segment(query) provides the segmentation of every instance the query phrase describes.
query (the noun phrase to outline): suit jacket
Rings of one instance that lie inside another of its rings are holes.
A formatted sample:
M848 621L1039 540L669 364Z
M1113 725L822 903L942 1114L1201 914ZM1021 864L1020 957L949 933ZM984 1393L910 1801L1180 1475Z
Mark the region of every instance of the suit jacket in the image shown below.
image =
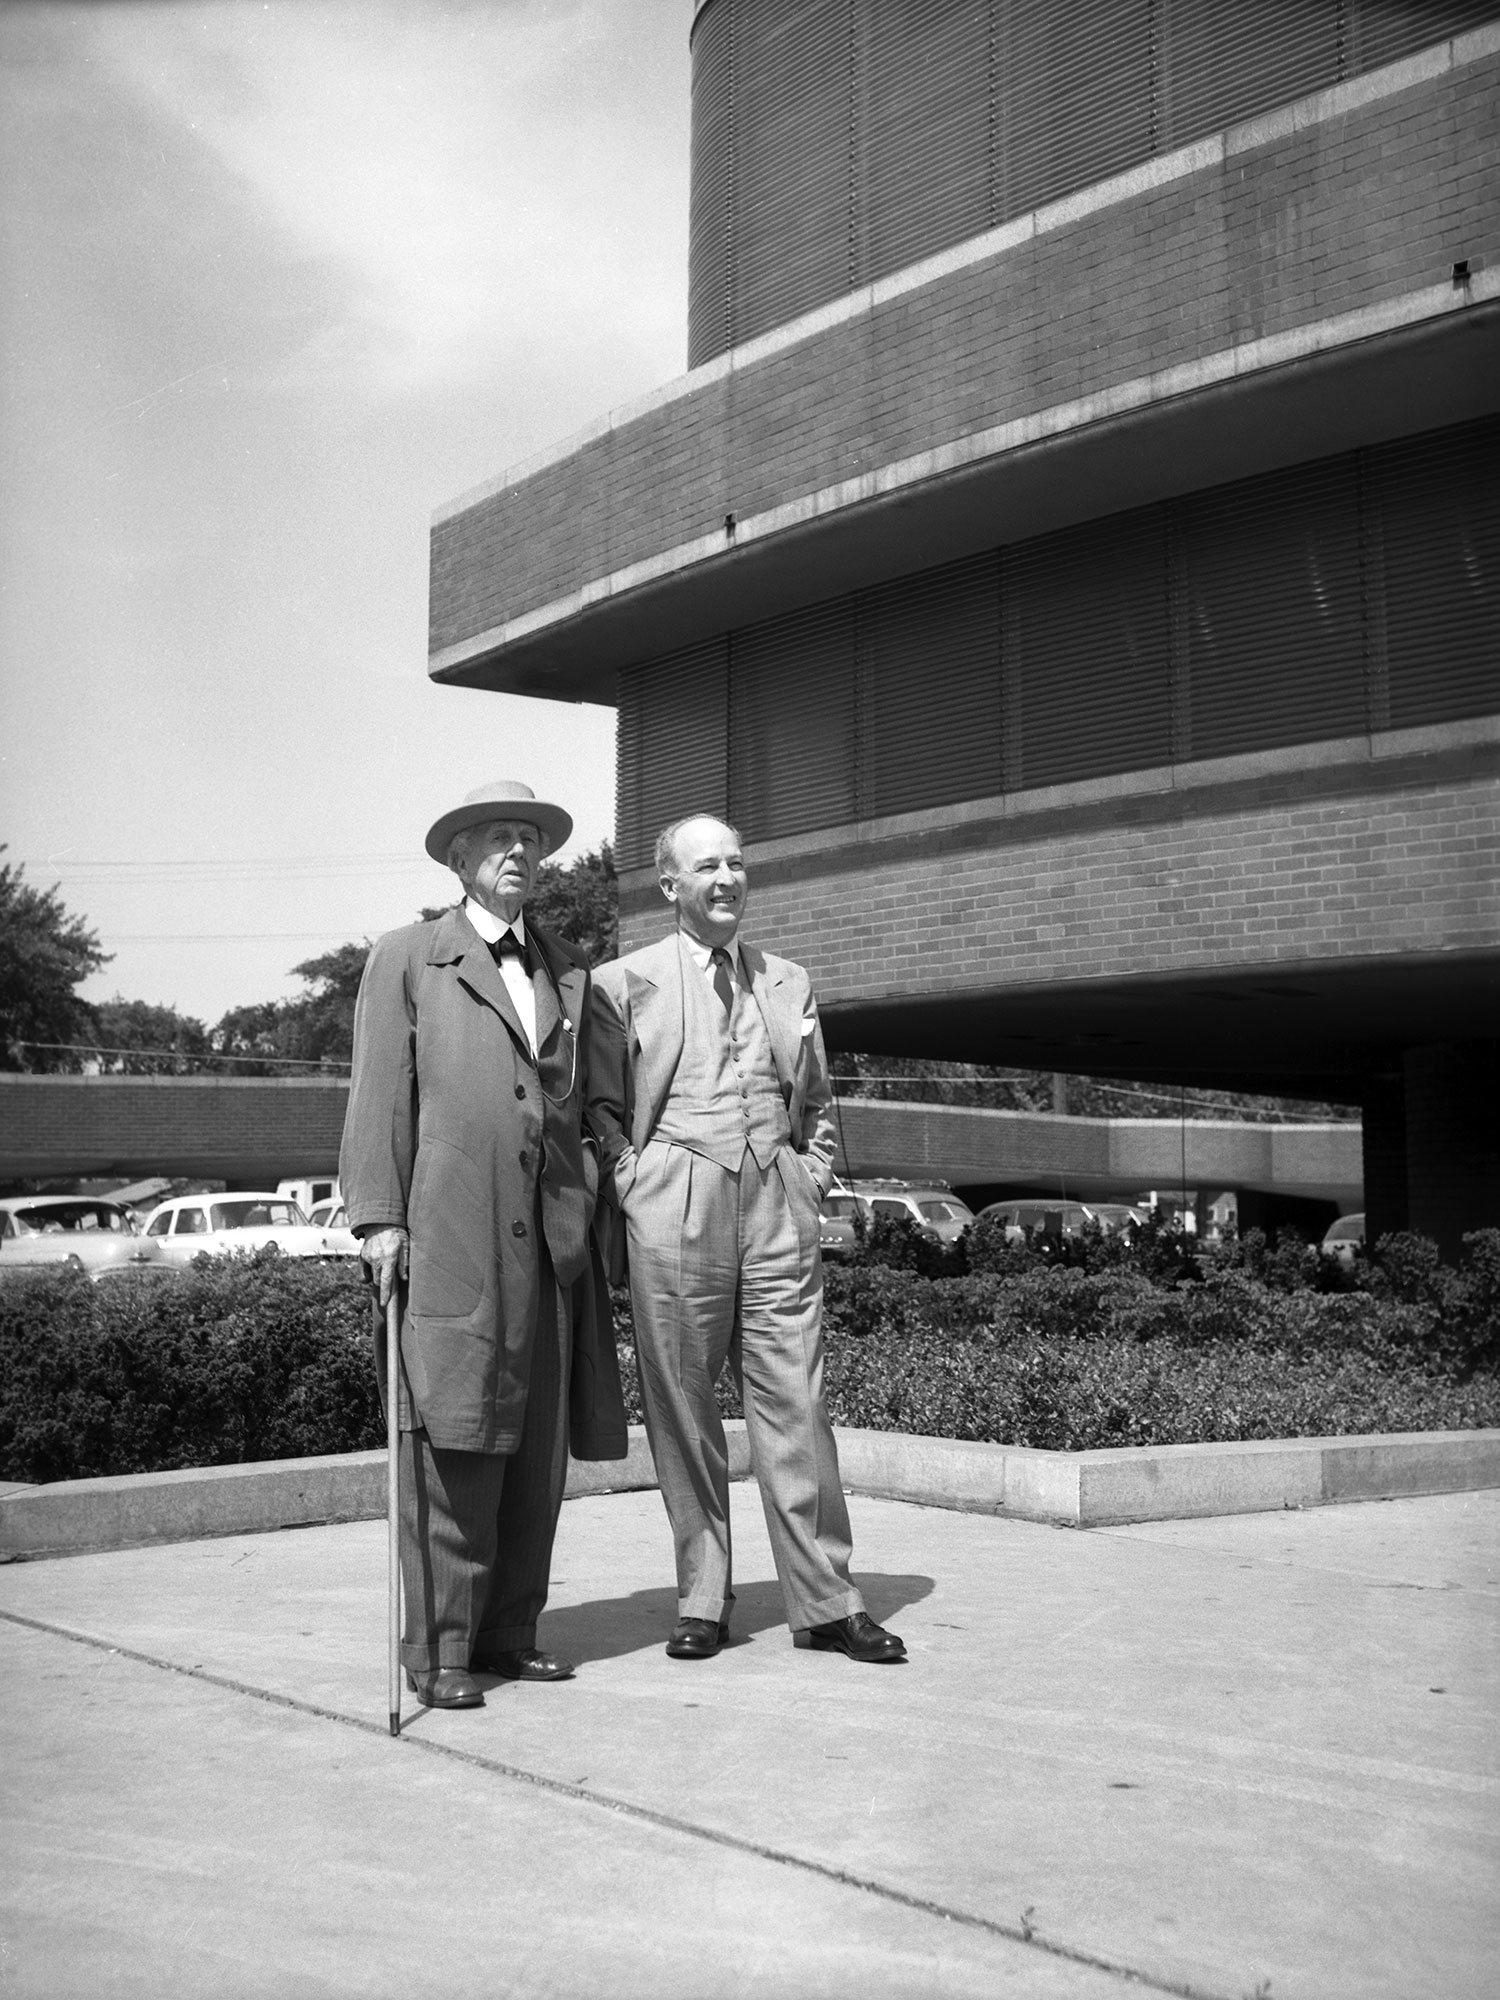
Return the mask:
M658 1124L684 1046L683 955L676 932L662 941L595 969L586 1123L599 1148L601 1201L618 1210L634 1180L636 1159ZM822 1193L832 1179L837 1140L826 1054L809 976L803 967L740 942L740 958L767 1030L790 1124L792 1147L802 1155ZM622 1232L604 1225L612 1276L622 1268Z
M588 1232L599 1180L595 1150L582 1136L581 1113L587 1090L590 975L574 947L530 924L527 930L551 973L562 1015L544 1026L539 992L540 1049L535 1059L500 972L460 907L435 920L386 934L371 951L356 1005L353 1072L339 1168L351 1227L364 1231L398 1225L410 1231L410 1272L402 1333L402 1426L425 1425L434 1446L493 1454L516 1450L523 1420L539 1297L538 1206L558 1285L573 1309L574 1359L570 1391L570 1440L575 1457L623 1458L627 1440L607 1288Z

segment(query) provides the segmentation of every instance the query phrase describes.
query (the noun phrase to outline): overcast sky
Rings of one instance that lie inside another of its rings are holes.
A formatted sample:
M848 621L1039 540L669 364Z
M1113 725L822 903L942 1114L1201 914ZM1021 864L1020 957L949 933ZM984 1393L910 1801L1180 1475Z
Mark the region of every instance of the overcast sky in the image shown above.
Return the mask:
M432 686L425 674L428 527L432 508L684 367L690 0L279 0L27 5L0 8L0 446L6 470L0 504L0 841L97 928L115 960L84 990L171 1003L212 1023L229 1006L298 991L289 967L343 939L378 933L446 895L451 878L421 856L425 826L487 776L516 775L572 810L578 830L563 859L612 835L614 712Z

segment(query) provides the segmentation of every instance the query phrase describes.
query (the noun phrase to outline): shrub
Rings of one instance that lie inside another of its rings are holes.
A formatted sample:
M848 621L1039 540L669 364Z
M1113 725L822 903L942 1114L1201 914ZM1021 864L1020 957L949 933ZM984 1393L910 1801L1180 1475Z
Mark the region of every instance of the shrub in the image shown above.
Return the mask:
M9 1274L0 1289L0 1477L43 1481L336 1452L378 1445L384 1438L371 1353L368 1293L348 1267L287 1260L271 1253L248 1259L201 1261L179 1277L111 1279L97 1286L67 1269Z
M989 1274L933 1285L908 1272L864 1270L830 1274L827 1287L827 1389L835 1423L1056 1449L1483 1426L1500 1422L1500 1381L1457 1364L1433 1308L1359 1294L1283 1293L1234 1272L1166 1290L1130 1271L1094 1272L1065 1268L1032 1270L1009 1282Z
M1166 1281L1172 1246L1151 1246L1144 1270L1105 1239L1076 1248L976 1241L981 1267L947 1277L868 1262L826 1273L826 1383L830 1412L839 1424L1057 1448L1480 1426L1500 1423L1500 1230L1470 1236L1461 1266L1447 1269L1408 1240L1382 1243L1346 1290L1291 1280L1308 1259L1247 1243L1246 1255L1196 1259L1197 1275ZM0 1478L41 1481L327 1453L378 1446L384 1437L371 1352L369 1297L355 1270L265 1255L200 1263L179 1277L113 1279L97 1286L69 1269L12 1272L0 1286ZM627 1292L613 1298L627 1415L641 1420ZM729 1370L717 1386L724 1414L738 1413Z

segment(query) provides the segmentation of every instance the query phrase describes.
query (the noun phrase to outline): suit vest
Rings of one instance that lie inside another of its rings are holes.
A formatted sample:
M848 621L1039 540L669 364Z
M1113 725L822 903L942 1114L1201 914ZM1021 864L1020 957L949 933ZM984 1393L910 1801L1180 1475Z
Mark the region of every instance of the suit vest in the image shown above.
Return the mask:
M689 1149L733 1172L739 1171L747 1147L764 1170L791 1138L790 1124L764 1018L739 966L732 1014L726 1019L720 999L687 948L679 939L684 1006L684 1047L652 1138Z

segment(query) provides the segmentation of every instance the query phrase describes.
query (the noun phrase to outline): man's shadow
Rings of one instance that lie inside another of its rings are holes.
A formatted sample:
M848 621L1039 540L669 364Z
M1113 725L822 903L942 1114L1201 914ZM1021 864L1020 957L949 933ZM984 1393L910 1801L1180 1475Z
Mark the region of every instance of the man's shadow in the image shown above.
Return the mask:
M664 1645L678 1614L676 1588L666 1586L544 1611L538 1644L579 1664L611 1659ZM786 1631L786 1613L779 1586L775 1580L754 1580L739 1586L731 1616L730 1648L768 1632ZM934 1579L923 1575L858 1572L856 1578L871 1618L883 1625L898 1618L903 1609L926 1598L934 1589Z

